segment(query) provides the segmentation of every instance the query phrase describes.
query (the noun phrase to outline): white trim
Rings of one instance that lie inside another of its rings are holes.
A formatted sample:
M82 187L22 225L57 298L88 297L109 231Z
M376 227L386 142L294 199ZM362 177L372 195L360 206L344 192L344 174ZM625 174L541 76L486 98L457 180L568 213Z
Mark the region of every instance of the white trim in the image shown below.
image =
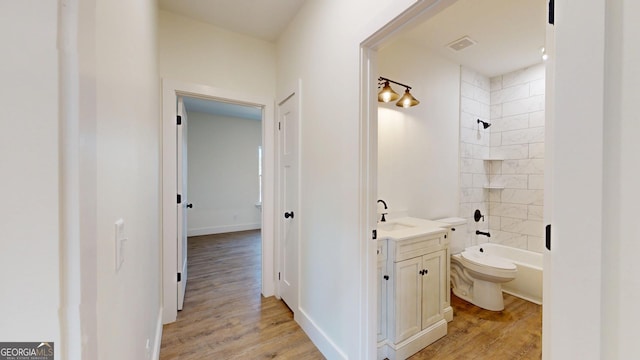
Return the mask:
M151 359L156 360L160 359L160 353L162 336L163 332L163 311L162 307L158 310L158 315L157 317L155 334Z
M163 79L162 84L162 127L163 131L162 142L162 247L163 323L169 323L175 321L177 316L177 280L175 272L177 259L176 248L177 217L175 204L176 196L176 102L177 96L190 96L253 106L259 106L263 108L262 134L264 154L263 180L263 188L271 191L263 191L262 232L262 293L265 297L274 295L274 281L275 277L273 256L274 252L273 242L274 238L273 226L274 220L274 145L274 100L263 96L255 96L243 93L209 86Z
M296 322L298 323L314 344L320 351L325 358L330 359L342 359L347 360L348 356L343 352L340 349L326 334L307 314L302 308L299 308L295 318Z
M198 236L215 234L235 232L261 229L261 223L252 223L250 224L245 224L227 225L208 227L189 229L188 234L189 237L194 236Z

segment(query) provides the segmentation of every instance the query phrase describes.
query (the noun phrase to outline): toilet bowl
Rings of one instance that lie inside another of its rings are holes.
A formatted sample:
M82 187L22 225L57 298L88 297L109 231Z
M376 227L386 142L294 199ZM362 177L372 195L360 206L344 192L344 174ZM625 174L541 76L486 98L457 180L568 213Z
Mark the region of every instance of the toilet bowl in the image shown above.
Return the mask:
M452 291L458 297L484 309L495 311L500 311L504 309L504 303L501 284L515 279L517 271L516 265L506 259L484 253L481 246L469 246L471 237L467 231L467 220L462 218L445 218L436 221L448 224L452 230L450 244L451 256L450 279Z
M481 246L475 246L466 249L460 253L451 256L451 284L453 293L457 296L475 305L488 310L496 311L500 311L504 309L504 302L502 292L501 284L515 279L517 272L516 265L505 259L495 256L483 254Z

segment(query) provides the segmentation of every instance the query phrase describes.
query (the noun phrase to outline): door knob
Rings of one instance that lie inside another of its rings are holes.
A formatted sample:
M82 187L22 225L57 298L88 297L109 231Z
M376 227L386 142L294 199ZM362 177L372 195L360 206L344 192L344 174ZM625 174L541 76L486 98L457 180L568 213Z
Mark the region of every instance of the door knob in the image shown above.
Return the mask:
M292 211L288 212L285 212L284 215L285 218L292 218L293 220L294 216L294 212Z
M185 206L188 208L193 208L193 204L189 203Z

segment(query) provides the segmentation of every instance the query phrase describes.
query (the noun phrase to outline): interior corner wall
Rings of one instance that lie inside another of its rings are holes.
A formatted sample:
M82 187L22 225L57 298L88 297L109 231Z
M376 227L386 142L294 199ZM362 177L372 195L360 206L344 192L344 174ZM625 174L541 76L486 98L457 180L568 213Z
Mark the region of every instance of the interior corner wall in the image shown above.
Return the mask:
M188 200L194 207L188 210L188 235L192 236L258 229L261 225L261 213L256 204L259 199L258 148L262 141L262 123L256 120L207 114L188 111Z
M211 86L222 89L238 91L243 93L274 98L275 93L276 55L275 44L262 40L237 33L166 11L160 9L158 19L158 64L160 76L174 80Z
M460 70L460 211L458 216L467 219L467 232L464 245L466 247L489 241L486 237L474 234L476 230L487 231L490 223L489 210L489 200L490 192L497 191L487 189L494 172L499 164L486 160L490 154L491 130L485 128L478 123L478 119L489 122L490 114L490 81L488 77L472 69L462 66ZM475 222L474 215L476 210L480 210L485 217L482 221ZM452 252L460 252L462 248L454 248Z
M459 216L458 209L459 176L458 172L459 152L460 65L431 53L411 41L397 41L378 51L378 75L412 86L411 93L422 103L407 109L395 106L395 102L379 103L378 114L378 197L385 200L388 204L390 217L406 215L433 220L446 217ZM392 83L391 87L400 94L404 94L404 88Z
M299 309L296 314L304 329L327 358L336 359L364 359L367 350L363 338L367 330L361 327L362 292L363 286L361 274L365 267L362 260L369 256L362 250L359 231L360 181L360 45L365 39L412 5L415 1L363 0L346 1L332 0L307 0L278 41L277 100L281 99L291 91L291 85L301 81L300 164ZM329 86L340 91L326 91Z
M97 223L96 235L97 271L97 346L99 359L149 359L160 345L161 320L159 204L160 192L160 84L157 69L156 35L157 1L97 0L95 10L95 29L95 78L86 78L88 87L95 86L97 201L96 205ZM115 222L120 219L124 220L124 261L117 271L115 255Z
M35 0L20 1L4 1L0 3L0 12L5 15L0 23L0 41L6 49L0 69L0 103L3 109L2 124L5 130L0 135L0 161L3 171L0 184L6 191L4 195L5 204L0 211L1 244L0 265L3 274L0 313L2 320L0 338L3 342L16 341L54 341L55 359L60 358L60 286L59 167L59 107L58 102L59 90L57 38L58 34L58 2L43 2Z

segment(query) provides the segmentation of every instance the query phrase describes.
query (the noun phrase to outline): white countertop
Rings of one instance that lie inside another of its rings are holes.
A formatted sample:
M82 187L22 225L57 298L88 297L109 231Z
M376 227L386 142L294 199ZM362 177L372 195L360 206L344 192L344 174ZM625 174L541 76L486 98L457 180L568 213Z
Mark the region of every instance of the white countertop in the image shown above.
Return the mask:
M451 225L448 224L424 219L409 217L403 217L383 222L379 222L377 227L378 239L404 240L421 236L447 232Z

